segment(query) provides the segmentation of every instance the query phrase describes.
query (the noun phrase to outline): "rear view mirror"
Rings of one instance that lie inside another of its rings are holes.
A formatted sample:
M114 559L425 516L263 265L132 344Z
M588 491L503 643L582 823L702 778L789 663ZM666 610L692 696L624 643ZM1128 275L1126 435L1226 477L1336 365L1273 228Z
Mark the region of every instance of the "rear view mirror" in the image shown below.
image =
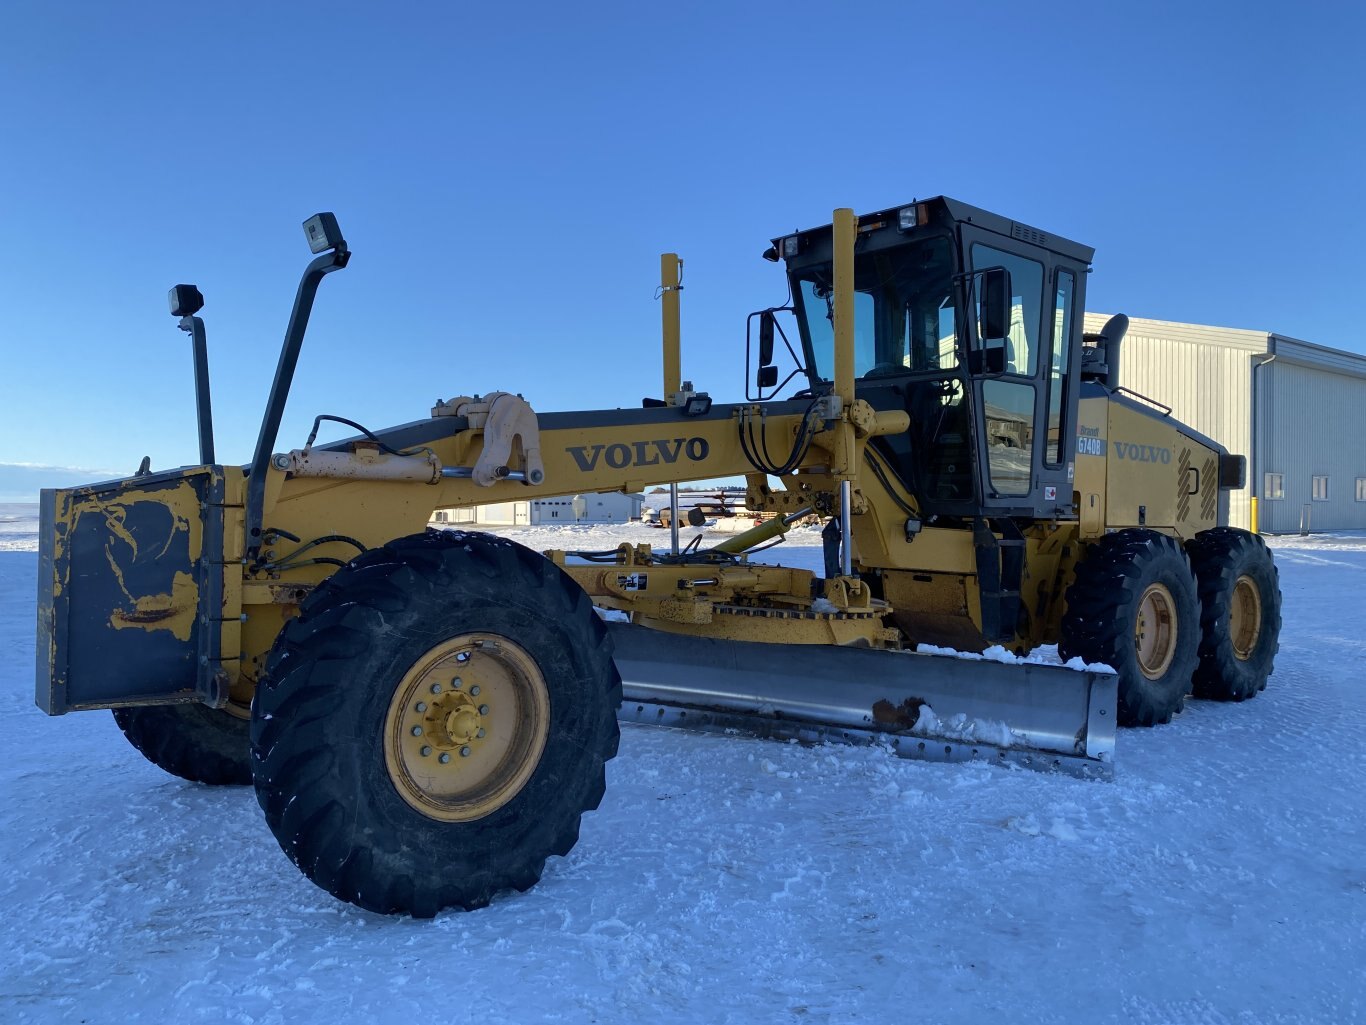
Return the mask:
M1009 272L1005 268L997 267L982 271L979 278L978 335L980 341L1006 338L1009 332L1012 303L1012 292Z
M758 362L761 369L770 367L773 363L775 327L775 318L772 310L765 310L760 313L759 336L759 357Z
M967 364L969 373L976 375L988 375L1004 373L1006 368L1006 351L1003 345L997 345L970 352Z
M799 355L778 318L778 313L796 317L793 306L783 306L750 312L745 321L745 351L746 399L750 401L768 401L774 398L796 374L806 372ZM780 357L775 346L778 341L782 342L786 355L781 357L785 364L789 356L795 366L783 376L776 361ZM750 379L752 366L755 371ZM756 342L756 320L757 324L757 347Z

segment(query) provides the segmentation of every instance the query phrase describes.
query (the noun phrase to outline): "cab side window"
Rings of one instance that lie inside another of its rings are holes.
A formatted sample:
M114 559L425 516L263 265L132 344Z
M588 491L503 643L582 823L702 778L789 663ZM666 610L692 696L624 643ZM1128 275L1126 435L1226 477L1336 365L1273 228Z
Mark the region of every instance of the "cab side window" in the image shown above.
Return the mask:
M1059 270L1057 275L1048 398L1047 446L1045 450L1045 463L1058 466L1062 462L1063 414L1066 402L1069 345L1072 331L1074 276L1070 271Z
M1044 274L1042 263L978 243L972 246L972 265L977 270L1000 266L1010 273L1012 289L1011 321L1008 336L1004 339L1006 373L1034 377L1039 364L1041 312ZM982 339L983 347L990 347L992 340Z

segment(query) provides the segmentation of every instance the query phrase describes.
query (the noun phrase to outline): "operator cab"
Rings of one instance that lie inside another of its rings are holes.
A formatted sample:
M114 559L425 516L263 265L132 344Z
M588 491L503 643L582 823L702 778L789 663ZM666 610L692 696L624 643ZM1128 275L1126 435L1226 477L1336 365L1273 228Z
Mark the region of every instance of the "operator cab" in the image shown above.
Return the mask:
M1094 250L956 201L941 197L860 217L856 247L854 316L856 395L879 410L906 409L912 421L908 435L873 439L873 449L917 498L925 516L993 516L1070 517L1085 275ZM776 239L766 257L786 260L807 388L812 395L828 393L834 373L832 229L828 225ZM774 383L772 370L760 382Z

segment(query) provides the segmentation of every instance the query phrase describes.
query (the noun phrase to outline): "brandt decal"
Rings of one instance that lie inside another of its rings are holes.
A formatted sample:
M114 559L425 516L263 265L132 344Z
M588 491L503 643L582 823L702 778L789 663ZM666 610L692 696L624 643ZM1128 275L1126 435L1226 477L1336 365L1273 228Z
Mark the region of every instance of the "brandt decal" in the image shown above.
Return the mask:
M1105 440L1102 436L1099 428L1079 426L1076 447L1076 454L1105 457Z

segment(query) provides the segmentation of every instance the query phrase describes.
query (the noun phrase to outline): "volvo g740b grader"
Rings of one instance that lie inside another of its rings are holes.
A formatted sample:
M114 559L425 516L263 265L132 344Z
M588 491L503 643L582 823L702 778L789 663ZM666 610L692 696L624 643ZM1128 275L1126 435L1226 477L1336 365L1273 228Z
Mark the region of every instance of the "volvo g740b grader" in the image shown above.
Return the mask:
M1263 689L1277 646L1280 601L1275 565L1259 537L1227 526L1228 492L1244 485L1245 462L1118 384L1122 316L1091 338L1081 328L1091 248L944 197L860 216L838 209L831 224L777 238L764 256L786 264L791 304L749 317L746 401L723 405L679 378L679 259L662 257L663 397L633 409L538 413L516 393L495 391L440 400L424 419L351 437L277 452L277 431L317 287L351 255L330 213L304 222L315 257L302 278L254 455L248 466L218 463L213 451L201 294L191 285L171 290L172 311L195 344L201 463L42 494L37 703L49 714L108 707L133 745L164 770L204 783L251 783L282 850L321 888L368 909L425 916L535 884L546 858L574 846L582 812L598 806L620 719L806 739L885 743L908 757L985 759L1109 772L1117 725L1167 723L1188 696L1241 701ZM748 508L774 515L712 547L677 544L667 548L625 543L611 551L531 551L497 535L427 529L433 508L743 476ZM765 564L747 556L812 515L824 520L822 572ZM1024 652L1051 642L1087 669L917 654L917 645ZM794 366L780 383L778 357Z

